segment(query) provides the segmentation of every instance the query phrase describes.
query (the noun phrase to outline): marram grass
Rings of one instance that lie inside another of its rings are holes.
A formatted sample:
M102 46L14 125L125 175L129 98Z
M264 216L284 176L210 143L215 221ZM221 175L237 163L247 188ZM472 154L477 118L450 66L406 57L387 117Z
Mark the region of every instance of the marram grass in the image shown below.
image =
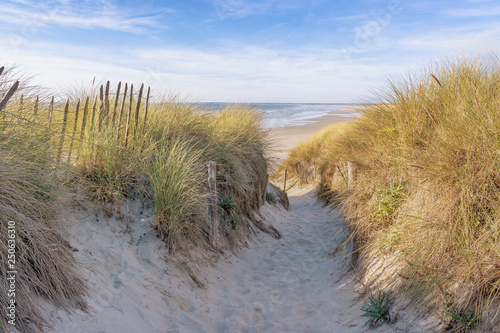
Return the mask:
M367 265L377 258L389 257L395 273L387 278L392 286L423 304L431 305L438 312L451 303L458 312L471 311L482 316L481 326L491 325L499 311L500 283L500 65L498 61L485 61L476 59L445 63L398 82L392 82L379 104L364 107L363 116L341 129L331 127L292 151L284 166L301 178L301 170L306 170L315 163L321 187L341 201L343 212L357 244L361 246L361 264ZM347 160L356 166L356 180L349 189L344 180Z
M207 212L207 163L214 160L217 164L217 189L220 198L231 198L235 205L230 217L239 224L220 225L221 246L238 244L238 239L247 235L254 213L264 201L267 167L264 153L267 148L267 132L262 128L260 111L242 106L233 106L215 112L206 110L194 104L184 103L174 98L150 98L146 120L144 94L141 106L137 107L137 87L132 100L128 89L127 98L123 98L123 86L118 100L110 93L109 116L103 117L97 89L93 87L86 90L78 90L70 96L66 116L64 111L67 99L56 98L52 106L50 97L39 96L37 100L34 90L19 90L0 115L0 215L4 217L1 223L0 244L2 260L6 261L6 231L8 219L16 221L18 244L18 293L17 324L21 331L40 331L46 322L35 298L40 296L57 305L70 310L75 304L84 308L85 285L75 266L68 243L58 233L59 210L70 209L74 182L90 188L91 199L111 204L120 214L120 204L138 195L152 202L156 216L156 228L171 250L188 250L194 246L209 247ZM5 72L0 77L0 99L14 81ZM0 323L6 331L6 309L3 305ZM6 286L4 265L0 270L0 281ZM7 297L5 291L0 295L2 304L7 304Z

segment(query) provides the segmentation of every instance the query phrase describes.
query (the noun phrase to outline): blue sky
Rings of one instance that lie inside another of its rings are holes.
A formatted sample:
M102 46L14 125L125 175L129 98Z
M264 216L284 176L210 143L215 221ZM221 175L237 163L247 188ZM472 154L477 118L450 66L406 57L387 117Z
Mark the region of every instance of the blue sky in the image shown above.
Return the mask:
M27 73L35 76L35 82L59 92L74 86L90 85L93 79L148 84L157 93L178 94L182 97L198 101L251 102L371 102L375 91L384 87L388 78L396 78L434 62L465 56L500 54L500 3L492 0L420 0L329 0L185 0L181 1L65 0L38 1L30 0L0 0L0 63L9 66L17 64Z

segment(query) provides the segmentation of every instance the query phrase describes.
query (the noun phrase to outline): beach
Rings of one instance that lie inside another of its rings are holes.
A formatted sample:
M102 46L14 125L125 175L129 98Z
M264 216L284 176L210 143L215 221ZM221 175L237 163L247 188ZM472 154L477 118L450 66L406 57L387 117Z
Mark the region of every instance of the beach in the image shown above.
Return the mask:
M403 321L393 327L385 325L374 330L364 325L366 321L362 316L363 296L366 291L349 269L351 261L349 248L342 252L342 243L346 236L345 224L341 215L317 202L314 186L289 190L290 210L267 203L256 216L261 225L279 230L280 239L255 229L255 236L235 252L225 251L221 257L203 262L169 253L164 242L154 232L154 212L150 206L141 207L140 203L132 203L127 206L124 220L114 216L110 217L98 207L87 207L72 212L64 229L89 288L88 311L67 312L47 304L46 313L54 327L46 332L105 332L109 333L134 332L338 332L393 332L398 329L413 332L421 331L422 327ZM350 119L329 114L313 124L280 129L271 131L283 159L291 148L317 131L331 124Z
M318 118L310 119L310 123L308 124L275 128L270 129L270 136L272 143L272 156L276 163L280 163L284 161L288 155L289 151L311 136L315 133L330 125L341 122L348 122L353 120L359 115L361 106L357 105L343 105L343 111L330 111L328 114Z

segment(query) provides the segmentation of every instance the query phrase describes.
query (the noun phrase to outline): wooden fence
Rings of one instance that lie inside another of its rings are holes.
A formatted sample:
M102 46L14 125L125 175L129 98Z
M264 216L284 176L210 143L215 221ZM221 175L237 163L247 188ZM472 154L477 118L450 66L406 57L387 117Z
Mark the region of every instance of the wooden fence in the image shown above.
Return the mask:
M140 87L138 93L134 95L134 88L131 83L130 87L125 83L123 90L121 82L117 84L116 93L110 94L110 81L101 86L96 97L87 96L80 100L72 101L68 99L57 107L52 96L48 105L42 105L40 96L36 96L27 104L24 95L20 95L18 112L22 112L24 117L36 117L37 121L45 117L46 121L42 125L53 131L60 130L57 159L62 161L64 146L67 152L66 160L70 163L73 152L75 139L85 143L85 134L97 129L97 137L106 128L112 128L119 147L126 147L132 135L136 136L145 130L147 124L148 110L150 103L150 87L147 88L146 96L144 96L144 83ZM0 111L4 109L18 88L20 83L16 81L0 102ZM60 122L54 127L55 118ZM62 119L59 113L56 118L56 112L62 113ZM1 66L0 76L3 71Z
M134 135L140 134L139 130L144 130L146 127L150 95L150 86L145 97L143 118L140 123L140 110L143 96L144 84L140 87L134 108L133 84L128 91L128 84L124 85L123 95L121 95L121 81L118 84L112 109L110 103L110 85L109 81L104 85L100 85L99 95L91 100L90 95L86 97L82 108L80 99L74 103L74 116L70 129L68 129L68 122L71 106L69 98L64 104L58 147L57 157L60 162L62 160L64 143L66 138L70 139L66 162L70 162L75 138L83 142L89 126L94 126L97 113L97 130L99 134L107 126L114 127L117 142L123 142L126 147L129 138L132 118L134 116ZM219 228L217 207L218 205L215 162L209 162L207 166L208 172L208 219L210 234L210 242L214 248L219 249ZM0 112L3 111L19 87L19 81L16 81L10 88L0 101ZM53 124L55 107L54 102L54 97L51 97L47 109L46 126L49 130ZM31 115L40 117L41 106L40 97L36 96L32 106ZM18 100L22 110L25 103L23 94ZM125 111L127 111L127 118L123 125L123 120ZM121 138L122 124L124 127L125 135ZM0 76L3 72L5 67L0 67ZM128 93L128 110L125 110Z

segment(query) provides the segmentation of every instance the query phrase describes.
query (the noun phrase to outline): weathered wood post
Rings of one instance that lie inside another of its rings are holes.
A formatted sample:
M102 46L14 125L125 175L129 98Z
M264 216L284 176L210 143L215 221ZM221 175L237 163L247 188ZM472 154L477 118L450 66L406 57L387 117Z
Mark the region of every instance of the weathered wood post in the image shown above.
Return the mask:
M0 102L0 112L6 106L9 100L14 94L17 89L18 89L19 85L19 81L16 81L11 87L4 97Z
M74 124L73 128L72 137L70 141L70 145L67 159L67 163L69 163L71 159L72 150L73 148L74 138L76 135L77 126L78 122L79 112L80 105L80 101L78 99L75 111L75 115Z
M120 132L122 120L122 118L125 106L127 95L127 83L125 83L123 99L121 106L119 115L118 119L117 128L117 141L119 141L120 137Z
M134 135L136 135L138 128L139 114L142 97L143 90L144 86L144 84L142 83L140 88L136 107L135 124L134 131Z
M348 188L351 189L353 188L354 183L356 176L356 168L354 163L350 161L347 162L348 174Z
M130 89L130 99L128 111L126 126L125 135L125 146L127 146L128 140L129 129L131 116L132 111L133 97L133 84L131 84Z
M214 248L218 249L218 225L217 202L216 177L216 162L208 162L208 186L209 190L208 205L209 231L210 242Z
M284 180L283 191L286 191L287 174L287 170L286 168L285 173Z
M104 87L102 84L100 87L99 97L100 103L98 119L98 129L99 133L101 131L102 123L104 116Z
M32 113L36 116L38 112L39 97L37 94L34 107L34 112Z
M110 81L107 81L105 91L105 97L104 104L105 102L104 111L104 117L107 124L109 121L109 95L110 85Z
M49 105L48 116L48 128L50 129L52 117L54 106L54 96L52 96L51 101Z
M95 118L97 103L97 95L94 100L92 112L91 123L91 130L93 130L95 125Z
M148 111L149 102L150 94L150 87L148 87L147 95L145 105L145 109L144 122L143 126L144 128L146 127L146 123Z
M113 110L112 123L114 125L116 117L117 109L118 104L119 100L121 85L121 80L118 84L117 88L117 92L116 92L114 108Z
M80 133L80 140L83 140L84 138L86 125L87 119L88 107L89 97L87 97L85 102L83 114L82 119L82 123Z
M59 146L58 154L57 156L59 162L61 160L65 134L67 121L68 115L69 104L69 100L68 98L64 111L63 124L62 126L60 139Z

